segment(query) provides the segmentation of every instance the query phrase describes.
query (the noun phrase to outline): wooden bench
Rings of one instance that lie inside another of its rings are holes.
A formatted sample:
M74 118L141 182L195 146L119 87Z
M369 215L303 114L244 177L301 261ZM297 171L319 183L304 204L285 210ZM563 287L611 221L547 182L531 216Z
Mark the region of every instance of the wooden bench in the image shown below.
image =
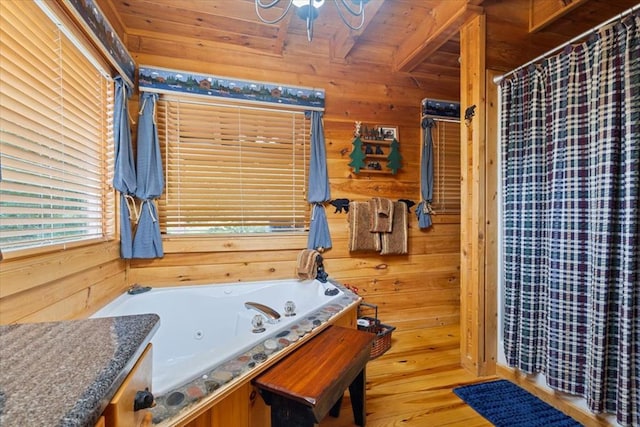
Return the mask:
M331 326L325 330L255 379L254 383L265 401L271 408L271 427L311 427L322 420L328 412L337 418L345 389L349 388L355 423L360 426L365 426L366 417L365 406L365 368L370 356L371 345L376 335L367 332L336 326Z

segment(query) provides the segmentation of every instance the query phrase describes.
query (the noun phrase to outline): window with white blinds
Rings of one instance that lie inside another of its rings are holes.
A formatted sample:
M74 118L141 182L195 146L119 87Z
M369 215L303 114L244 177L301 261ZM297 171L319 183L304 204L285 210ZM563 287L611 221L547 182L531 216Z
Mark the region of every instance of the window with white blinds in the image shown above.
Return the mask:
M456 122L434 119L436 125L432 128L434 164L434 183L432 207L437 214L460 214L460 201L461 191L460 178L461 174L460 153L460 123Z
M62 32L60 22L54 23L33 1L1 0L0 6L0 248L3 252L112 237L114 230L114 195L110 185L113 166L112 118L113 94L112 81L88 59L85 49L79 50L77 39L74 43Z
M253 107L246 104L220 104L183 99L169 98L162 96L157 105L157 126L165 170L165 192L159 202L159 212L162 231L168 234L213 233L240 233L302 231L308 226L309 206L306 200L307 171L309 154L309 125L302 111L296 111Z

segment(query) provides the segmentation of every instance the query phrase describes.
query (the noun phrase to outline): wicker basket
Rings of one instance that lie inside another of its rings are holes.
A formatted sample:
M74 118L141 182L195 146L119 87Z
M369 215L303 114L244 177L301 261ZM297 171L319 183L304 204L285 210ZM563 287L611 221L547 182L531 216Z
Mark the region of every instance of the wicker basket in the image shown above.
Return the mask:
M385 353L391 346L391 339L392 333L395 328L394 326L386 325L379 322L377 310L377 305L361 302L358 308L358 329L368 332L375 333L376 337L373 343L371 350L370 359L374 359ZM370 309L374 310L374 317L366 316L362 314L366 309Z

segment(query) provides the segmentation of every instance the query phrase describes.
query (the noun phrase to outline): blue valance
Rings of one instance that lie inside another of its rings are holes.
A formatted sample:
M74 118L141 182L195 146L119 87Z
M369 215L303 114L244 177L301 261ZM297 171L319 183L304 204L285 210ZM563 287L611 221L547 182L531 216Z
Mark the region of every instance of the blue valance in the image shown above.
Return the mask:
M421 105L422 116L449 118L456 119L460 119L460 104L456 102L426 98L422 100Z
M94 0L67 0L64 2L72 7L67 7L79 20L87 32L110 61L113 66L117 69L121 77L127 82L130 87L133 87L135 80L135 71L136 65L133 59L115 31Z
M270 105L278 104L301 109L323 111L325 104L325 93L323 89L288 86L280 84L253 81L174 70L141 66L139 70L139 90L144 91L166 93L175 92L192 95L237 100Z

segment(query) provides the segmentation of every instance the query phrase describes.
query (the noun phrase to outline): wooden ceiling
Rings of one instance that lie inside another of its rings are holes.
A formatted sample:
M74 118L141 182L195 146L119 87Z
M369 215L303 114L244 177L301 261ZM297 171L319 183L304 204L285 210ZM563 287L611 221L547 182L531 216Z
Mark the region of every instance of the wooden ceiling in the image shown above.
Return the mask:
M305 22L292 11L278 24L264 24L257 18L254 0L97 0L100 6L107 15L131 52L159 54L163 46L178 46L167 54L179 59L202 59L203 51L209 54L216 52L248 53L275 58L291 53L322 54L336 64L363 64L386 67L392 72L408 73L412 78L419 79L434 75L459 78L459 45L458 30L465 21L476 14L483 13L487 15L487 66L507 70L521 64L609 18L637 4L637 0L370 0L366 6L364 27L358 31L349 30L340 20L333 0L327 0L314 24L313 41L307 42ZM273 18L281 13L282 5L276 10L263 11L263 16ZM530 19L534 19L535 30L530 32ZM555 14L557 19L547 20L547 16ZM531 4L538 5L531 15Z
M448 73L458 76L458 27L475 13L481 13L482 9L476 5L480 0L370 0L365 9L365 21L362 30L353 31L344 25L332 0L327 0L314 24L313 41L308 43L305 24L292 10L278 24L265 24L257 18L254 0L103 0L99 2L120 34L125 34L126 44L134 52L151 45L161 45L162 41L169 42L182 41L185 46L199 45L204 47L253 53L275 57L283 55L287 50L304 49L311 51L324 50L334 63L363 63L391 66L393 70L421 73ZM288 0L283 0L281 6L261 12L266 19L273 19L280 15ZM359 18L351 18L352 24L357 24Z

